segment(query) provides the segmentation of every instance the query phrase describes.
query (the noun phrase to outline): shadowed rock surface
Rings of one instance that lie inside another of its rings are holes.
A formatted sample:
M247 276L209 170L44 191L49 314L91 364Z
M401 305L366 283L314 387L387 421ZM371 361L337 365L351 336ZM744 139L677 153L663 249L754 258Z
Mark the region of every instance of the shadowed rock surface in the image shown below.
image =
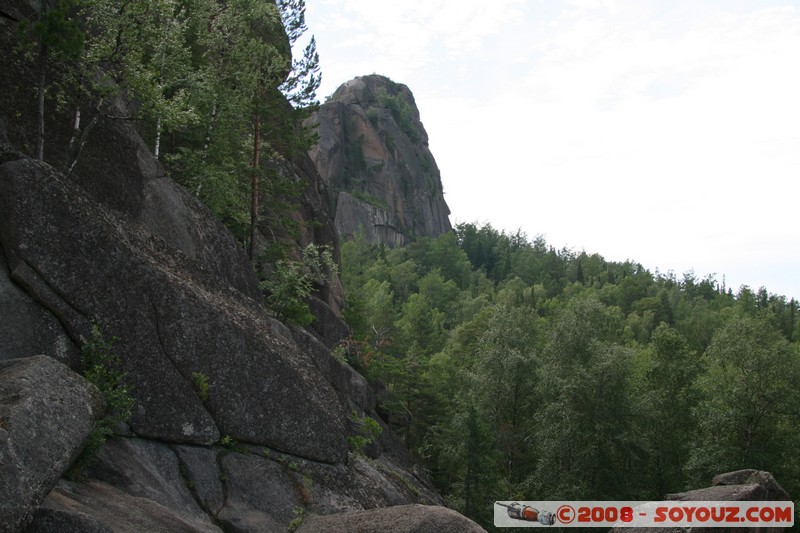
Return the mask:
M0 361L0 531L14 531L28 522L32 513L80 453L94 421L102 409L102 401L96 387L51 357L38 355L32 357Z
M11 359L34 353L49 354L65 364L74 367L78 364L80 357L78 349L52 314L33 301L25 292L13 282L4 257L0 248L0 310L0 360Z
M778 483L770 472L759 471L752 468L716 475L712 481L712 486L695 490L667 495L665 500L682 501L791 501L791 497ZM737 532L741 533L766 531L779 532L785 528L703 527L677 528L664 528L628 527L626 528L613 528L611 532L626 533L659 532L664 533L721 533L725 531Z
M106 483L92 480L79 483L62 480L37 512L33 522L26 532L80 532L89 531L123 533L134 533L164 531L186 533L218 533L222 531L207 519L203 522L192 521L174 510L149 498L137 497Z
M114 108L100 113L87 104L85 121L97 120L76 166L65 176L71 131L70 109L56 109L49 100L45 162L30 159L35 136L34 68L14 62L11 54L1 55L0 68L16 74L0 81L0 286L2 329L0 360L45 353L80 371L79 350L95 321L106 339L117 338L112 350L119 356L134 398L134 414L124 435L106 442L84 481L58 480L78 454L91 425L92 401L46 396L49 404L28 415L40 434L62 435L63 455L32 465L36 491L20 492L11 472L0 477L0 489L20 499L3 499L0 530L17 531L35 509L28 531L285 531L299 507L319 515L418 502L443 504L423 473L415 474L408 452L390 434L381 435L381 445L369 446L371 459L348 452L347 438L357 430L349 420L352 412L377 418L375 396L364 378L329 352L349 331L337 315L343 305L339 280L319 289L311 304L318 321L307 330L279 323L264 306L255 269L239 243L199 200L170 179L130 122L113 118ZM298 248L310 242L338 246L325 185L306 157L281 169L307 184L295 218L303 228L295 238ZM5 50L13 48L13 17L31 15L33 3L0 1L0 42ZM58 383L39 383L40 395L60 390ZM64 438L58 422L71 422L75 436ZM208 394L201 394L197 375L208 383ZM16 420L2 416L6 428L20 427ZM82 380L65 366L63 379ZM4 440L0 448L7 458L11 450ZM3 439L11 429L0 429Z
M318 514L337 513L407 504L415 501L430 504L421 508L429 510L442 501L435 492L422 485L385 453L375 461L353 455L347 463L334 465L306 460L262 447L235 445L236 449L169 444L145 439L116 437L105 444L89 473L89 479L82 483L62 480L49 495L37 512L28 531L54 531L137 531L236 531L247 532L284 531L295 518L299 509Z
M264 307L248 295L250 284L230 285L235 280L254 276L251 268L225 277L211 265L199 262L111 208L94 202L80 187L43 164L23 157L0 165L0 209L5 214L0 224L0 241L10 261L11 276L58 317L75 339L84 334L94 319L108 337L118 337L115 347L132 384L136 403L131 427L137 434L166 441L211 444L223 435L333 463L345 459L344 415L333 389L320 375L311 358L286 339L274 333ZM184 198L197 217L223 235L225 231L195 200ZM193 385L192 374L206 375L211 387L208 399L203 403ZM227 247L220 247L214 263L227 253L233 264L247 260L232 240ZM214 246L201 239L195 247Z

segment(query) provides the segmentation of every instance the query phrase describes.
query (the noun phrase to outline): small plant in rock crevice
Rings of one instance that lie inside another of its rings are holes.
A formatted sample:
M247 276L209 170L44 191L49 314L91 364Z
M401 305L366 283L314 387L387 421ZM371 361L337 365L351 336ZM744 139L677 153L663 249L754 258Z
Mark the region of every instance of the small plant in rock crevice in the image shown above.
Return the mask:
M198 395L201 401L205 402L208 398L209 391L210 387L210 383L208 377L204 373L198 372L193 372L192 375L193 382Z
M311 323L314 317L309 308L308 297L312 294L315 285L323 286L338 275L338 269L330 247L310 244L303 251L300 261L280 260L274 264L272 272L269 277L260 284L260 288L265 291L267 306L275 312L277 318L303 326Z
M233 452L245 455L249 454L251 452L246 447L239 443L239 442L229 435L223 435L218 442L218 444L227 450Z
M287 528L287 533L292 533L296 531L302 523L305 518L305 508L301 507L295 507L293 511L295 516L295 517L292 521Z
M122 370L122 361L112 350L117 338L105 340L97 323L92 323L90 336L81 349L82 354L81 359L84 377L98 388L105 404L105 416L95 423L82 452L76 461L77 469L81 470L93 461L105 441L114 434L114 429L119 423L127 421L132 416L133 402L130 386L124 382L127 374Z
M348 442L351 450L358 454L364 454L364 447L377 441L383 430L379 423L374 419L368 416L361 417L353 410L350 419L358 428L358 434L348 437Z

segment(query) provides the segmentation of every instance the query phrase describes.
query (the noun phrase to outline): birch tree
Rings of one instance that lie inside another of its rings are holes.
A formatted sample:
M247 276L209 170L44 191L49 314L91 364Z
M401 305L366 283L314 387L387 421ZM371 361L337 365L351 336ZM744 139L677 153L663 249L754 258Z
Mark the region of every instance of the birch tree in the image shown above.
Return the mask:
M45 140L45 105L48 88L48 73L53 63L73 63L79 59L84 49L85 35L77 23L80 12L79 0L48 0L40 3L40 8L32 20L24 20L20 26L20 34L27 42L22 46L33 45L37 72L37 98L36 137L35 159L44 160Z

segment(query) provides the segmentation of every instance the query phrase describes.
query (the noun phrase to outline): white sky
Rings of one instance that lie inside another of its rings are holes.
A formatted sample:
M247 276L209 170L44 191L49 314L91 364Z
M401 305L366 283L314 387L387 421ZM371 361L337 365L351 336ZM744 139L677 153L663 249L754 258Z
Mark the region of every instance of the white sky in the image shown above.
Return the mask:
M635 260L652 271L683 273L693 269L699 278L712 273L735 291L743 284L800 299L800 229L797 216L800 169L800 0L307 0L308 33L316 35L323 77L322 99L354 76L378 73L409 86L414 94L440 170L452 222L490 222L495 228L543 235L552 246L600 254L613 261Z

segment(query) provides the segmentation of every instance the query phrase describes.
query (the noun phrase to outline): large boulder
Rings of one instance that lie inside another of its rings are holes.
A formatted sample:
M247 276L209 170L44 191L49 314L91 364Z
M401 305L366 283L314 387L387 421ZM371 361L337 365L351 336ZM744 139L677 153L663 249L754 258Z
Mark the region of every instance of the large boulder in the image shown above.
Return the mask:
M486 532L478 524L450 509L443 507L412 504L379 509L375 509L323 516L312 516L304 520L296 533L370 533L376 531L390 531L394 533L475 533Z
M775 479L770 472L760 471L753 469L745 469L741 470L722 474L715 476L712 481L712 486L719 487L735 487L740 486L750 487L749 492L746 499L765 501L775 500L776 501L790 501L791 497ZM692 495L690 493L680 493L672 496Z
M32 513L80 453L96 418L102 412L102 402L98 389L63 364L48 356L39 355L25 358L0 361L0 481L0 531L16 531L30 520Z
M790 495L780 486L771 473L752 469L744 469L737 471L720 474L713 478L711 486L694 490L666 495L666 500L675 501L791 501ZM645 533L649 532L660 533L717 533L725 529L710 527L676 528L657 528L635 527L633 528L613 528L611 532L624 533ZM744 528L738 527L730 529L744 533L751 532L756 533L762 529L758 528ZM781 532L784 528L763 528L772 531Z

